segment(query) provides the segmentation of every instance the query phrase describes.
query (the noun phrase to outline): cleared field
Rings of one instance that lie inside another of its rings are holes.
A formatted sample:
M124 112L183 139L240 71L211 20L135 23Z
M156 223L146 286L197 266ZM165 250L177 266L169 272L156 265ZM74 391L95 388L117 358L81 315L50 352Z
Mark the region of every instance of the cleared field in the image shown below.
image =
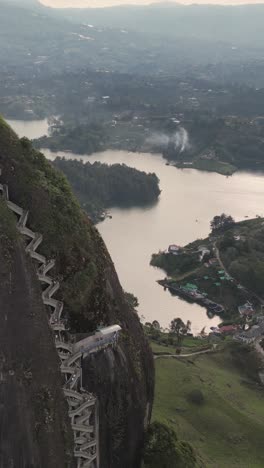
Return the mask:
M169 424L175 431L180 439L191 442L202 458L206 467L215 468L263 468L264 464L264 389L250 379L235 366L229 348L219 353L207 355L202 355L184 360L178 360L162 358L156 361L156 389L153 419ZM205 399L203 404L192 403L188 398L189 393L196 389L201 390Z

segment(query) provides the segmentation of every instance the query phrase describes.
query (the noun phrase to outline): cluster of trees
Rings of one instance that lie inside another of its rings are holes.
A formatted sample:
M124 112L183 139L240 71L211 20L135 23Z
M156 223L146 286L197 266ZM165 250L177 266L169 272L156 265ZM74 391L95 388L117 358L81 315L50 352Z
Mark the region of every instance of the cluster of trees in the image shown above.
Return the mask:
M210 224L212 232L213 233L222 232L234 226L235 222L231 215L227 215L223 213L223 214L215 216L211 222Z
M181 344L183 337L187 335L187 333L191 331L191 323L188 319L185 325L181 318L176 318L172 320L170 326L170 330L173 335L176 335L177 340L177 344L178 346Z
M115 164L111 166L97 162L93 164L75 160L67 160L64 158L56 158L54 165L62 171L67 177L72 186L74 191L82 206L94 220L98 219L102 211L107 208L113 206L129 207L130 206L140 206L150 204L156 202L160 194L159 181L155 174L148 174L126 166L125 165Z
M164 344L171 345L176 345L178 349L182 344L183 338L187 336L191 331L191 323L188 319L185 324L181 318L176 318L171 321L168 334L166 332L166 340ZM160 324L156 319L152 322L146 322L145 325L148 335L151 339L159 341L162 337L162 333L163 329L161 328ZM200 334L204 333L204 328Z
M237 237L232 229L225 231L218 242L221 257L229 272L238 282L254 293L263 296L264 272L264 229L262 225L262 219L254 219L235 225Z
M199 260L199 253L192 254L188 253L183 253L176 256L172 254L166 253L160 253L156 254L153 254L151 260L150 265L163 269L169 276L176 276L180 274L183 274L194 269L198 267L200 263Z
M39 148L48 148L53 151L64 150L68 150L80 154L90 154L104 149L106 139L106 135L102 125L95 123L91 123L86 125L81 125L68 128L69 127L63 125L54 128L51 136L44 136L34 141L34 145Z
M143 458L144 468L195 468L197 465L197 461L195 453L191 445L187 442L179 441L173 429L162 423L156 421L151 424L147 432L145 440Z
M138 308L139 304L138 298L132 293L128 292L124 292L126 300L130 306L134 309Z

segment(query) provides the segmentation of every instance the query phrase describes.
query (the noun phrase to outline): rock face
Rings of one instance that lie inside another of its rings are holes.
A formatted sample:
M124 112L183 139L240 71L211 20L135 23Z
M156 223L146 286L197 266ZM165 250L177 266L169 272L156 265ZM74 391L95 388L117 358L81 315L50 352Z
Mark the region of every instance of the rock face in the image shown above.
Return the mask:
M15 467L19 468L72 467L72 448L73 440L62 389L58 358L47 320L47 316L41 300L41 293L30 258L26 257L22 241L17 236L14 218L5 205L1 200L0 208L0 344L0 468Z
M136 313L130 308L126 301L112 262L101 238L96 229L79 207L64 176L53 168L40 153L34 151L27 140L19 140L6 124L0 120L0 167L2 171L1 181L8 184L10 196L15 203L30 211L28 225L35 231L43 234L44 240L39 251L48 257L56 259L56 270L54 274L61 281L60 297L63 301L72 333L84 334L95 330L98 324L109 325L117 322L122 328L118 349L100 353L84 361L84 386L98 396L100 405L100 468L139 468L144 429L144 424L150 416L154 386L154 369L152 355L145 338ZM54 360L45 353L44 361L59 379L58 364L47 322L42 334L49 342L50 354L54 353ZM62 398L62 414L56 412L56 416L65 425L64 431L59 429L61 437L64 433L67 440L67 452L72 440L67 418L63 412L64 404ZM27 280L28 288L41 303L39 287L36 283L33 273ZM47 461L42 465L29 462L32 466L55 467L66 466L65 451L60 454L60 464ZM43 366L42 352L37 348L35 354L39 366ZM28 410L22 405L22 417L26 419L32 410L29 404ZM27 276L26 271L24 262L19 273L26 281ZM43 464L44 454L40 453L39 460ZM19 313L18 302L13 313ZM20 255L27 261L19 246ZM0 284L0 297L4 292ZM42 316L46 316L42 306ZM3 314L1 306L0 313L2 319ZM8 353L9 339L6 343ZM61 391L58 385L57 394ZM13 264L18 265L15 258ZM20 394L17 389L17 399ZM18 286L22 280L18 279Z

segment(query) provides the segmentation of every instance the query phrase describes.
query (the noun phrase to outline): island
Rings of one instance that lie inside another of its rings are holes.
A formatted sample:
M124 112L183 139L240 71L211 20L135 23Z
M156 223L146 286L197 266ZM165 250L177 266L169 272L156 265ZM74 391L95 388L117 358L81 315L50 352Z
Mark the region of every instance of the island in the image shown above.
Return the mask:
M154 174L149 174L121 164L107 165L99 162L91 163L57 157L53 164L66 175L82 207L89 215L94 222L97 222L104 219L106 215L106 209L112 207L122 207L147 206L157 202L160 193L158 177Z

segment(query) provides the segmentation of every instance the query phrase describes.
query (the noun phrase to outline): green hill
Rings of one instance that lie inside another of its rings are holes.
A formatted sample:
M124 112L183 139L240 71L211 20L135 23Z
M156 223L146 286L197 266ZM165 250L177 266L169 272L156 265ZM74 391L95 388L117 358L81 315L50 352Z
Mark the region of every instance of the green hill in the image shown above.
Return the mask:
M264 466L264 450L263 446L264 430L264 395L263 388L256 382L254 371L258 366L253 353L238 345L230 344L222 352L178 360L161 358L156 361L156 387L153 419L170 425L175 431L178 437L191 443L200 454L204 462L204 466L212 468L260 468ZM190 394L195 390L200 390L204 397L204 403L193 403ZM249 369L251 374L246 374Z

